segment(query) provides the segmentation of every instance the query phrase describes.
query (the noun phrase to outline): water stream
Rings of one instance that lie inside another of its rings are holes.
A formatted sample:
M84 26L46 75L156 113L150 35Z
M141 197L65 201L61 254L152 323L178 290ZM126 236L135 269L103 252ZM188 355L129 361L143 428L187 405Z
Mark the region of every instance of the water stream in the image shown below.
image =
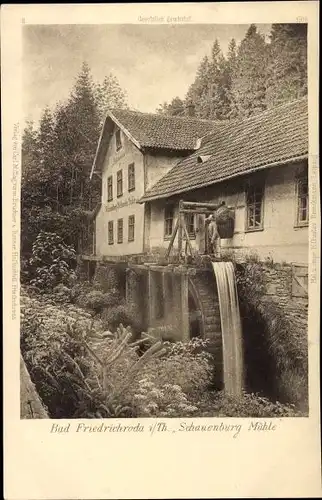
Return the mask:
M224 382L225 391L231 395L237 396L241 394L243 387L243 357L242 330L238 299L234 268L232 262L212 262L217 284L221 322L223 349Z

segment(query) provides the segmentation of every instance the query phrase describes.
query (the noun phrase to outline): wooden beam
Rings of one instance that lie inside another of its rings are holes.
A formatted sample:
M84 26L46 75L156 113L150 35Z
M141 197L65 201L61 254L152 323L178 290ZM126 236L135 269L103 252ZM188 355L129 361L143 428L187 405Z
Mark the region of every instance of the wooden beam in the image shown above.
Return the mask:
M169 257L171 250L172 247L178 230L179 224L179 217L176 222L176 224L170 240L168 249L167 250L165 257L167 259Z
M182 340L185 342L189 341L190 337L190 333L189 328L190 328L189 321L188 297L188 275L181 275L180 291L181 301L180 307L181 313L181 322Z
M179 203L179 210L178 219L179 223L178 230L178 250L179 258L181 257L182 249L182 232L184 221L184 216L181 212L182 206L182 200L180 200Z
M186 239L186 244L187 242L190 252L191 256L193 256L193 251L189 236L186 226L185 222L184 221L183 229Z
M148 275L147 279L148 285L148 327L151 327L153 323L154 315L154 292L153 285L154 287L152 272L151 270L148 270Z
M197 208L206 208L212 210L216 210L219 208L220 204L207 203L197 202L192 202L182 201L182 208L194 207Z

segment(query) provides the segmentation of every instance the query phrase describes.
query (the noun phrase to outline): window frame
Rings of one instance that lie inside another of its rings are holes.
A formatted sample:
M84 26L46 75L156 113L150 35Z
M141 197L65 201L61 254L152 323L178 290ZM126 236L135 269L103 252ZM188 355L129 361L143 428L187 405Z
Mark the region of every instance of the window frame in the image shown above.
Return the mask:
M117 198L119 198L123 196L123 170L121 169L117 171ZM119 185L121 186L120 191L119 189Z
M132 163L128 165L128 191L130 192L135 190L135 164L133 161Z
M115 221L112 220L108 221L108 243L109 245L113 245L114 243L114 222Z
M118 151L122 149L122 144L121 131L118 127L115 132L115 145L116 151Z
M113 200L113 177L111 174L107 179L107 200L108 202Z
M246 185L245 192L245 232L253 232L262 231L264 228L264 211L265 189L265 181L256 181L258 182L253 182ZM260 202L260 224L256 226L255 223L255 212L253 216L254 218L254 225L249 225L249 211L251 207L255 211ZM250 190L255 193L253 202L249 203L249 194ZM261 202L256 201L256 190L261 191Z
M124 229L123 218L119 218L118 220L117 218L117 244L121 244L123 243L124 235ZM120 227L121 229L121 235L120 232Z
M301 173L296 176L295 192L296 194L296 210L295 227L308 227L309 223L309 191L308 174L306 173ZM301 221L299 217L301 208L300 203L301 198L302 199L306 199L306 219ZM306 182L307 189L305 190L307 191L306 195L300 195L300 184L304 179Z
M186 213L184 215L185 219L185 223L189 238L190 239L195 239L196 237L196 218L194 213L190 214ZM193 231L189 231L189 225L191 225L188 220L191 216L192 220ZM184 239L186 238L184 234Z
M135 240L135 215L133 214L128 216L128 242L134 242ZM133 237L130 231L130 227L132 229L133 227ZM130 222L133 221L132 223Z
M165 240L170 239L173 233L174 227L174 214L175 210L174 209L174 205L166 205L164 208L164 238ZM167 232L167 221L168 221L171 220L171 233ZM166 217L167 211L170 210L171 210L172 214L172 217Z

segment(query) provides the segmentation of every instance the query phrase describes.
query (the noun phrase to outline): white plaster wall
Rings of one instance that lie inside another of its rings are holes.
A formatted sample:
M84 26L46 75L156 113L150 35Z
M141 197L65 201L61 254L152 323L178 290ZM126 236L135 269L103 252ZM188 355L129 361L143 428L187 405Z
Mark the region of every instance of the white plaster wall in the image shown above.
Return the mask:
M147 172L147 180L146 178L147 184L146 189L149 189L160 179L176 164L184 157L182 156L177 156L153 155L149 154L145 156L145 161Z
M116 151L115 142L115 136L112 137L106 156L102 172L102 205L96 219L96 254L100 256L117 256L141 253L143 249L144 206L137 203L144 193L144 168L143 155L121 131L122 147L119 151ZM135 162L135 190L128 192L128 165ZM129 215L135 215L135 240L132 242L128 242L128 219ZM117 198L117 171L123 169L123 195ZM123 244L117 244L117 219L123 218ZM107 202L107 179L111 174L113 177L113 201ZM108 245L108 221L114 220L114 245Z
M245 232L246 217L244 183L244 179L240 178L200 190L184 194L180 197L186 200L218 203L224 200L228 206L235 207L235 233L232 239L222 240L222 248L235 249L244 253L256 252L262 260L270 256L276 262L289 262L308 263L308 227L296 227L296 210L297 206L296 191L296 175L303 165L294 164L268 169L256 175L265 179L264 216L264 227L262 231ZM157 248L168 248L169 240L164 240L164 213L165 199L151 203L150 249ZM197 238L191 242L194 249L199 249L199 238L197 233ZM177 238L174 245L177 246Z

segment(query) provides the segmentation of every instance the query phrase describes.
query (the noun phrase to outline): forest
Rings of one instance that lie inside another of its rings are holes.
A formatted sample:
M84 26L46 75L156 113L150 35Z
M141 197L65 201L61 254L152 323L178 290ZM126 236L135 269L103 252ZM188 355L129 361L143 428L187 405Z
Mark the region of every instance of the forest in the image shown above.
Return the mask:
M38 124L26 122L22 140L21 212L21 267L22 303L21 350L32 379L51 416L57 418L105 416L168 416L193 415L250 416L297 415L291 400L285 399L288 406L249 394L241 401L232 403L224 394L212 396L205 390L212 381L207 356L196 343L168 345L132 335L141 333L131 310L113 287L107 292L79 279L76 270L77 256L88 243L85 231L101 199L101 179L97 176L90 181L89 176L103 122L108 109L129 107L126 89L122 89L117 79L111 72L100 82L94 81L89 65L84 62L66 101L57 103L53 109L45 108ZM239 45L231 38L227 54L223 54L218 40L214 40L210 53L203 57L185 96L174 96L170 102L161 103L155 112L178 117L190 115L192 107L196 118L218 120L242 119L301 97L307 93L307 33L305 24L272 24L269 40L265 39L256 26L251 24ZM306 376L299 367L299 388ZM298 359L305 358L305 349L301 347ZM284 376L288 380L291 368L287 366ZM292 383L296 392L297 380L294 376ZM278 335L274 330L272 337L274 343Z

